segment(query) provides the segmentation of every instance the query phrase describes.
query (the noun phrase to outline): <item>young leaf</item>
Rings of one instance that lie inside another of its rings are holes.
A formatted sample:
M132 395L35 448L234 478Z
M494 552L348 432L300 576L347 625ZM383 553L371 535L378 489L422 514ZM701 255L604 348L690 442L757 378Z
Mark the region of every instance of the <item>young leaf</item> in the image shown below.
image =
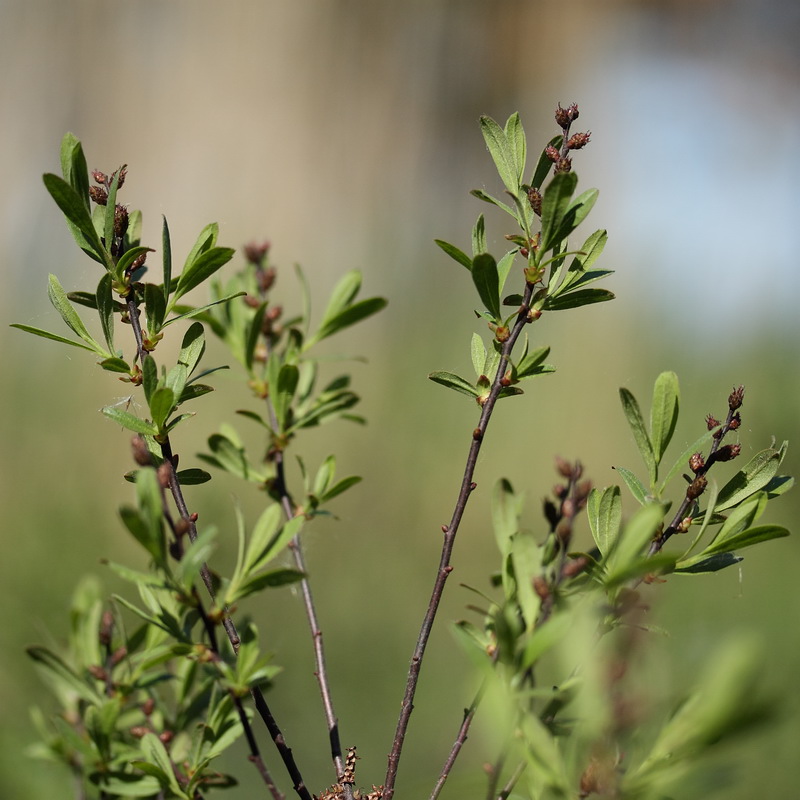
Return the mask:
M590 492L587 503L587 515L594 541L602 554L607 557L614 547L619 535L622 513L620 490L618 486L612 486L602 490L594 489Z
M721 511L734 506L747 497L764 488L772 479L775 475L782 459L781 452L768 447L754 456L720 491L717 510Z
M163 429L167 419L175 406L175 394L172 389L163 386L156 389L149 400L149 407L153 423L160 433Z
M718 539L703 551L702 555L708 555L725 552L731 552L769 540L789 536L789 530L781 526L768 524L750 528L728 537L724 540Z
M388 302L385 298L375 297L361 301L349 306L336 316L323 322L319 329L305 345L303 349L307 350L314 344L345 328L353 325L363 320L385 308Z
M459 376L449 372L443 371L436 371L429 374L428 378L437 383L465 394L476 398L480 396L479 390L467 381Z
M508 191L513 195L517 193L519 189L518 169L514 152L507 139L504 131L494 120L487 116L482 116L479 121L484 139L500 176Z
M544 253L550 250L560 243L559 232L571 199L577 185L577 176L574 172L556 174L546 188L543 195L542 209L541 252Z
M114 308L114 302L112 296L112 277L109 272L105 272L99 282L96 294L96 302L105 341L110 352L114 353L114 322L113 318Z
M515 163L517 169L516 179L517 186L522 182L526 163L526 139L523 127L520 120L519 113L516 112L509 117L506 123L504 131L506 139L514 156Z
M10 327L16 328L40 337L55 341L92 352L96 352L95 349L79 342L74 341L61 336L35 327L13 322Z
M197 258L215 246L219 232L218 223L210 223L203 228L188 255L184 265L184 272L192 265Z
M485 231L485 220L482 213L478 218L472 231L472 242L473 258L487 251L487 245ZM469 268L472 269L472 261Z
M466 253L465 253L455 246L443 240L435 239L434 241L436 245L457 262L463 266L468 270L471 270L472 266L472 261Z
M68 694L73 693L87 702L93 704L101 703L101 697L93 687L83 679L57 655L44 647L28 647L26 653L42 668L48 679L54 686L59 694Z
M163 291L165 304L169 301L169 297L171 284L172 268L171 243L170 234L166 217L162 215L162 245L163 279Z
M82 321L68 299L61 285L55 275L51 274L48 280L48 295L51 302L54 307L68 326L99 355L106 357L111 357L115 354L108 352L89 334Z
M615 295L610 291L602 289L578 289L580 290L565 292L554 297L552 296L546 299L543 307L545 310L556 311L579 307L596 303L609 301L615 299Z
M636 476L630 470L618 466L614 468L621 476L636 500L642 505L650 498L646 488Z
M61 178L53 174L44 174L43 179L46 189L64 214L73 237L81 249L94 260L110 269L114 267L95 229L87 207L73 187Z
M166 303L164 299L164 295L161 287L147 282L144 286L144 298L147 330L151 338L157 336L163 327L166 314Z
M202 357L205 350L205 336L202 324L198 322L194 322L189 327L185 333L182 341L181 348L178 358L178 363L183 364L186 368L188 375L191 375Z
M136 433L151 436L156 436L159 432L158 428L150 422L139 418L134 415L115 406L107 406L102 408L102 413L113 421L125 428Z
M664 507L656 502L640 507L624 527L612 551L608 557L608 572L606 580L607 585L613 585L630 577L632 567L642 558L645 547L652 539L663 519ZM652 558L645 560L652 563ZM674 556L669 557L674 560Z
M624 388L620 388L619 393L625 415L631 429L639 451L649 471L651 485L654 485L657 478L657 466L653 450L638 403L632 393Z
M204 252L200 255L186 267L178 279L171 304L172 308L176 301L181 297L208 279L231 259L235 253L234 248L214 247Z
M533 188L540 189L553 165L553 163L546 152L548 147L553 147L560 150L563 140L563 135L557 135L548 142L548 144L543 150L540 155L533 175L531 179L531 185Z
M286 426L288 414L297 387L299 376L298 368L294 365L288 364L284 364L279 371L275 390L272 395L273 404L278 424L279 429L283 430Z
M481 299L487 309L497 322L501 317L499 289L499 279L497 265L493 257L487 253L482 253L474 258L472 264L472 278Z
M88 169L81 143L74 134L67 132L62 139L60 150L60 159L63 177L66 182L70 184L88 211L90 207L89 196L89 190Z
M664 453L671 440L677 421L679 409L679 387L677 375L673 372L663 372L657 378L654 386L651 413L651 440L656 464L660 463Z
M486 358L486 349L483 340L477 333L473 333L471 341L471 359L476 374L476 378L480 378L484 374L483 370Z
M112 251L112 244L115 239L114 231L116 211L116 199L120 177L123 167L117 170L113 176L108 191L107 202L105 208L103 234L105 244L105 248L110 254Z

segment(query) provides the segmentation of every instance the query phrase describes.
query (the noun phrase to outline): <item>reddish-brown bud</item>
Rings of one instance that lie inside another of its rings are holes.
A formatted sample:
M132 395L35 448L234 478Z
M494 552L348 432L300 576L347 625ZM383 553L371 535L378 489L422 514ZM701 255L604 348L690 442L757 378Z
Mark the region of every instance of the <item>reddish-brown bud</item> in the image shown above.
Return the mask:
M166 745L170 743L174 737L174 732L170 731L163 731L158 737L161 742Z
M542 196L539 190L533 187L528 190L527 195L528 200L532 209L537 216L541 216L542 210Z
M735 411L740 408L743 402L745 388L741 384L738 388L734 388L728 399L729 408L731 411Z
M99 184L103 185L108 183L108 177L101 171L97 170L93 170L91 174L94 181Z
M711 430L720 425L720 421L715 418L711 413L706 416L706 421L707 429Z
M97 680L102 681L106 681L108 678L108 673L102 666L98 665L91 665L87 667L87 671Z
M689 460L689 466L693 473L697 474L705 465L705 461L703 455L698 452L693 454Z
M510 338L511 332L507 326L502 325L495 328L495 337L497 341L502 343L506 341Z
M90 199L98 205L105 206L107 203L108 197L108 193L106 189L100 186L89 186L89 193Z
M114 172L111 177L112 181L117 174L119 174L118 188L122 188L124 184L127 174L127 165L123 165L120 169Z
M147 734L151 732L150 728L146 726L134 726L129 729L129 733L135 738L141 739Z
M587 132L583 133L576 133L569 138L567 142L567 148L570 150L576 150L581 149L589 143L591 132Z
M114 619L113 614L109 611L105 611L101 618L98 635L98 639L101 645L108 647L112 640L112 636L114 625Z
M550 588L546 580L543 576L536 576L533 580L533 588L537 595L543 600L547 599L550 594Z
M737 412L733 414L729 424L729 430L735 430L739 428L741 424L741 415Z
M244 246L244 253L247 260L252 264L259 267L263 262L271 246L270 242L266 240L260 243L252 242Z
M121 646L114 651L110 660L111 666L115 666L121 662L127 656L128 652L126 646Z
M570 172L572 163L570 158L565 157L558 160L555 166L554 172L557 174Z
M259 270L257 276L259 288L262 294L266 294L272 286L276 280L277 272L273 266L266 269Z
M566 130L574 120L578 118L579 113L577 104L572 103L567 109L562 108L560 104L557 107L555 114L555 120L559 126Z
M585 570L589 563L589 559L584 556L579 556L578 558L572 559L565 564L561 572L562 576L565 578L570 578L579 574Z
M715 459L722 462L729 461L737 457L741 451L741 444L729 444L718 449L715 455Z
M135 462L140 466L149 466L152 462L152 456L146 445L144 438L137 434L136 436L132 437L131 444Z
M693 500L700 496L704 491L707 485L707 479L702 475L698 475L692 482L687 489L686 496L688 499Z
M148 697L144 702L141 707L141 709L145 716L150 716L155 708L155 702L152 697Z
M571 478L573 471L573 467L571 463L564 459L556 455L555 460L556 471L564 478Z
M558 162L561 156L559 150L552 145L548 145L545 149L545 154L549 160L554 163Z
M169 488L172 471L171 465L164 461L158 468L157 475L159 483L162 488Z
M483 433L480 428L475 428L472 435L474 440L478 441L482 439L483 435Z
M261 301L251 295L245 295L242 299L245 304L246 305L251 308L257 308L261 305Z
M115 208L114 221L114 235L117 237L122 237L128 229L128 212L125 206L117 204Z
M147 254L146 252L141 254L135 258L127 270L128 274L133 274L143 266L146 260Z

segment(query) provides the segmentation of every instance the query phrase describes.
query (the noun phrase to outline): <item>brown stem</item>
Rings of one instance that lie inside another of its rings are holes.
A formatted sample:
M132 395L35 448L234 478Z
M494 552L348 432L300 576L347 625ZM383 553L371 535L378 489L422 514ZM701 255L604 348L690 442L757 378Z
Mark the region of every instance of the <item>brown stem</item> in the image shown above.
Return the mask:
M439 565L429 603L412 656L399 718L388 761L388 766L384 784L384 800L392 800L398 766L411 714L423 658L447 579L453 568L450 563L456 535L470 496L475 487L473 478L478 457L486 430L500 393L512 350L525 325L529 322L529 310L535 284L527 283L525 289L522 306L507 341L503 345L500 361L488 396L483 406L477 428L473 432L472 439L458 496L450 523L444 530L444 538Z

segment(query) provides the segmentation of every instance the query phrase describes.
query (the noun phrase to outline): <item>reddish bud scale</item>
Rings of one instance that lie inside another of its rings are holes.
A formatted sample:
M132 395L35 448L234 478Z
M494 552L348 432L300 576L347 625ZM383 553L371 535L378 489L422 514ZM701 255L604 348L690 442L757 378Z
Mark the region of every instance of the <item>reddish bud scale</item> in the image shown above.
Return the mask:
M697 474L705 466L705 462L702 454L698 452L692 455L689 461L689 466L693 473Z
M570 157L565 157L559 159L556 164L554 170L556 174L567 173L571 172L571 167L572 163Z
M745 391L744 386L740 385L739 387L735 388L730 395L728 401L730 410L735 411L740 408L743 402L744 392Z
M581 149L588 144L591 136L591 132L586 132L584 133L577 133L571 136L567 142L567 148L570 150L576 150Z
M687 489L686 496L691 500L693 500L700 496L704 491L707 485L707 480L703 475L698 475L692 482Z
M548 145L545 149L545 154L550 161L557 163L560 159L560 153L558 149L551 145Z
M729 461L737 457L741 451L741 445L737 444L731 444L719 448L716 453L716 460L724 462Z
M711 430L721 424L713 415L709 414L706 416L706 420L707 430Z
M89 189L89 193L90 199L98 205L105 206L107 203L108 197L108 193L105 188L97 186L91 186Z
M538 189L534 188L530 188L527 193L527 197L532 209L537 216L541 216L542 208L542 196Z

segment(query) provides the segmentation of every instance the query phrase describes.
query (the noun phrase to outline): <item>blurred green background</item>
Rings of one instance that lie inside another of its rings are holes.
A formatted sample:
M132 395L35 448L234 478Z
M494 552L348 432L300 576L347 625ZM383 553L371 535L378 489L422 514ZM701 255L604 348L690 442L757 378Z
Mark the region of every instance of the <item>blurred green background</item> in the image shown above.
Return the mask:
M0 251L6 283L0 299L3 319L61 331L61 322L45 298L46 275L54 271L68 290L96 286L97 266L80 255L40 180L41 172L58 170L58 144L67 129L82 139L90 168L130 167L122 201L144 211L146 244L159 242L161 213L168 215L178 262L205 223L218 220L226 246L269 237L282 276L276 292L289 308L298 299L289 266L300 261L311 278L317 309L344 270L362 269L367 293L388 296L390 308L334 345L370 359L353 367L367 428L335 423L299 442L308 464L336 451L342 473L367 477L337 504L338 521L319 521L307 532L308 556L317 594L344 745L359 745L359 782L381 782L412 648L438 558L441 524L449 519L477 411L468 401L425 380L432 369L468 370L474 295L464 273L432 244L435 236L467 248L476 214L487 211L490 246L502 253L506 223L467 193L472 187L501 191L476 122L484 112L500 120L519 109L533 152L555 133L555 103L580 103L578 130L592 130L592 144L575 159L582 187L599 186L601 196L587 226L609 228L610 241L601 265L614 270L615 303L548 317L535 331L559 369L520 399L501 404L478 467L478 487L460 535L452 577L423 675L398 788L405 797L426 797L476 684L447 627L472 599L459 582L483 587L496 556L488 522L488 490L502 474L528 495L528 524L538 526L540 501L554 482L553 455L582 459L596 485L615 483L614 464L640 469L616 397L623 384L645 400L659 371L673 368L681 377L683 412L673 447L676 453L702 432L705 413L723 414L731 386L747 385L741 436L744 458L784 437L798 442L796 218L800 136L800 12L793 2L739 0L572 0L411 0L407 2L192 0L3 0L0 4L0 96L2 104ZM0 607L5 608L0 659L0 797L66 797L71 791L64 773L23 756L32 737L27 708L50 702L24 654L25 645L58 641L67 624L68 599L79 576L92 571L117 590L101 558L141 560L116 519L116 508L130 499L128 437L97 412L129 392L85 355L0 326L3 390L2 428L3 551ZM764 690L781 698L777 723L720 755L740 768L724 797L793 796L800 745L796 676L800 668L796 575L800 538L756 548L737 569L699 580L674 578L649 590L652 622L669 628L672 638L652 642L659 692L678 695L725 638L755 631L763 640ZM300 603L287 590L250 609L284 673L269 697L312 787L330 783L326 739ZM248 405L238 373L217 377L217 391L174 444L188 466L225 409ZM233 492L253 519L262 497L222 477L189 495L202 520L230 530ZM445 796L481 796L477 765L495 756L495 744L477 727ZM771 520L795 528L800 494L775 502ZM254 796L248 767L238 754L227 763L246 781L230 798ZM783 471L799 471L791 448ZM260 449L259 433L237 423ZM212 349L207 361L221 364L225 355Z

